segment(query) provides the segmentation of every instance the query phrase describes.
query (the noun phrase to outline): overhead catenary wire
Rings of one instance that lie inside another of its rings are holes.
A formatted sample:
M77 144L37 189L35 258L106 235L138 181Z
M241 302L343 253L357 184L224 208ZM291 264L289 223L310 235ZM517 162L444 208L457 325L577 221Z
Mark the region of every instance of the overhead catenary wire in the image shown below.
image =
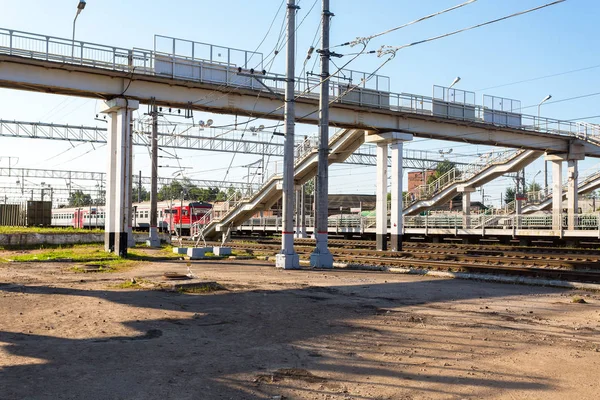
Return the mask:
M399 46L383 46L379 49L378 54L380 56L392 52L396 52L403 49L414 46L434 41L452 36L461 33L489 25L519 16L540 10L552 6L565 2L567 0L558 0L526 10L518 12L499 18L451 32L414 42Z
M561 99L550 101L545 102L546 105L560 103L568 101L576 100L584 98L592 97L600 95L600 92L596 92L594 93L586 94L563 99ZM533 104L535 105L530 105L522 107L520 108L522 109L526 109L531 108L538 107L539 104Z
M464 32L499 22L515 17L543 9L561 3L567 0L557 0L537 7L515 13L499 18L479 24L448 33L423 40L400 46L382 46L377 52L379 57L388 54L395 55L396 52L405 48L437 40L458 34ZM256 119L263 118L272 114L282 108L284 106L281 106L276 109L256 118ZM357 57L365 53L367 43L360 43L364 46L363 51L356 54L350 61L351 62ZM337 101L342 96L348 93L358 86L354 86L354 88L350 88L345 92L337 96L333 101ZM370 76L371 77L392 59L388 58L385 62L376 69ZM311 113L299 118L300 119L312 114L312 111ZM228 127L226 125L221 127Z
M390 33L426 20L430 19L435 17L458 9L473 3L478 0L468 0L468 1L441 11L436 12L404 24L384 31L379 33L364 37L357 37L355 40L331 47L354 46L358 44L367 42L373 39Z
M512 82L493 86L483 88L474 90L475 92L494 89L525 83L531 82L564 75L593 69L600 68L600 64L576 69L557 73L526 79Z

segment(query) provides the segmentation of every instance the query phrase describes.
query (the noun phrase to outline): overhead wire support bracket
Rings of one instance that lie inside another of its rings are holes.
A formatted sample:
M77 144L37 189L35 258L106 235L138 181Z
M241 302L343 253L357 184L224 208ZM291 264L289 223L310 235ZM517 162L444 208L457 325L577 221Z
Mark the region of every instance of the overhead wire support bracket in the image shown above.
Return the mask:
M281 94L277 93L264 83L261 79L267 79L276 81L280 81L287 82L288 80L287 78L277 77L276 76L258 75L250 73L238 72L237 74L238 76L254 78L258 83L270 92L270 93L283 100L285 98Z
M343 54L338 53L325 49L318 49L315 51L319 54L321 54L326 57L333 57L340 58L344 56Z

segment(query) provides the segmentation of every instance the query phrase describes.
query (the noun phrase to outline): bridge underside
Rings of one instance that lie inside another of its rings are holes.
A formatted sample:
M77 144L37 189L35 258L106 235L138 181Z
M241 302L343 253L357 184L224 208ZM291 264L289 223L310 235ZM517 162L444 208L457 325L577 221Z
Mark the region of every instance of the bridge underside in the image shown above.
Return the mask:
M0 87L49 93L97 98L108 100L123 96L148 104L154 97L158 105L244 116L279 120L283 119L283 102L278 93L241 88L233 88L222 85L202 83L162 76L126 72L4 55L0 55ZM600 147L571 137L522 129L498 126L479 122L358 105L335 103L330 108L330 125L338 127L353 129L364 129L374 132L392 131L409 133L416 136L442 140L460 141L467 143L539 150L555 153L569 153L569 145L575 142L582 142L586 156L600 157ZM318 124L318 99L313 97L300 97L296 104L297 123Z

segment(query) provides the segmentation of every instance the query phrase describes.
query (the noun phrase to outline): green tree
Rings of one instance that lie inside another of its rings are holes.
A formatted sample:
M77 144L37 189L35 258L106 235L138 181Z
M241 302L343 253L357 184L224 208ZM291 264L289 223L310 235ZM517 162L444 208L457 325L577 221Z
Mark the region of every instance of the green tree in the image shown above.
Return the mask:
M138 191L140 192L140 196L139 199L142 201L149 201L150 199L150 194L142 185L141 189L140 187L136 185L133 189L132 192L132 201L137 203L138 199Z
M76 190L78 191L75 191L70 194L68 202L69 202L69 206L74 207L80 207L92 205L92 198L90 194L85 193L80 190Z
M445 160L439 163L438 163L434 172L434 173L427 178L427 182L428 184L433 182L438 179L442 176L456 167L455 163L448 160Z
M170 184L162 186L158 192L157 195L159 201L164 201L172 199L176 199L180 198L184 188L182 184L177 180L173 180Z
M516 191L515 187L507 187L505 193L504 200L505 204L511 203L511 202L515 200L515 197Z
M201 201L208 202L221 201L227 198L227 193L217 188L201 188L192 183L188 178L185 178L180 181L178 180L174 180L168 185L164 185L158 192L158 200L163 201L172 199L180 199L183 191L185 199L195 201ZM231 186L228 191L234 190Z
M528 187L527 191L530 192L537 192L541 190L542 189L540 185L538 183L534 182L532 182Z
M314 194L315 190L315 182L316 178L313 178L305 183L305 192L307 195L311 195Z

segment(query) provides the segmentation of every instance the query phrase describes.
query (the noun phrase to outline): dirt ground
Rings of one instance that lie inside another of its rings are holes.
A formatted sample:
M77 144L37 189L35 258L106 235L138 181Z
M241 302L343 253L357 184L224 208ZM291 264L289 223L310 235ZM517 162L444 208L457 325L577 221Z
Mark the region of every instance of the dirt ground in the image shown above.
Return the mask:
M144 263L135 268L109 273L75 273L69 263L0 263L0 399L432 399L598 399L600 391L600 294L555 289L358 271L279 271L266 261L192 261L191 270L200 278L221 283L227 290L205 293L186 293L157 290L149 282L160 282L164 271L187 272L186 261ZM133 277L144 287L118 288ZM573 303L574 296L580 296L586 303Z

